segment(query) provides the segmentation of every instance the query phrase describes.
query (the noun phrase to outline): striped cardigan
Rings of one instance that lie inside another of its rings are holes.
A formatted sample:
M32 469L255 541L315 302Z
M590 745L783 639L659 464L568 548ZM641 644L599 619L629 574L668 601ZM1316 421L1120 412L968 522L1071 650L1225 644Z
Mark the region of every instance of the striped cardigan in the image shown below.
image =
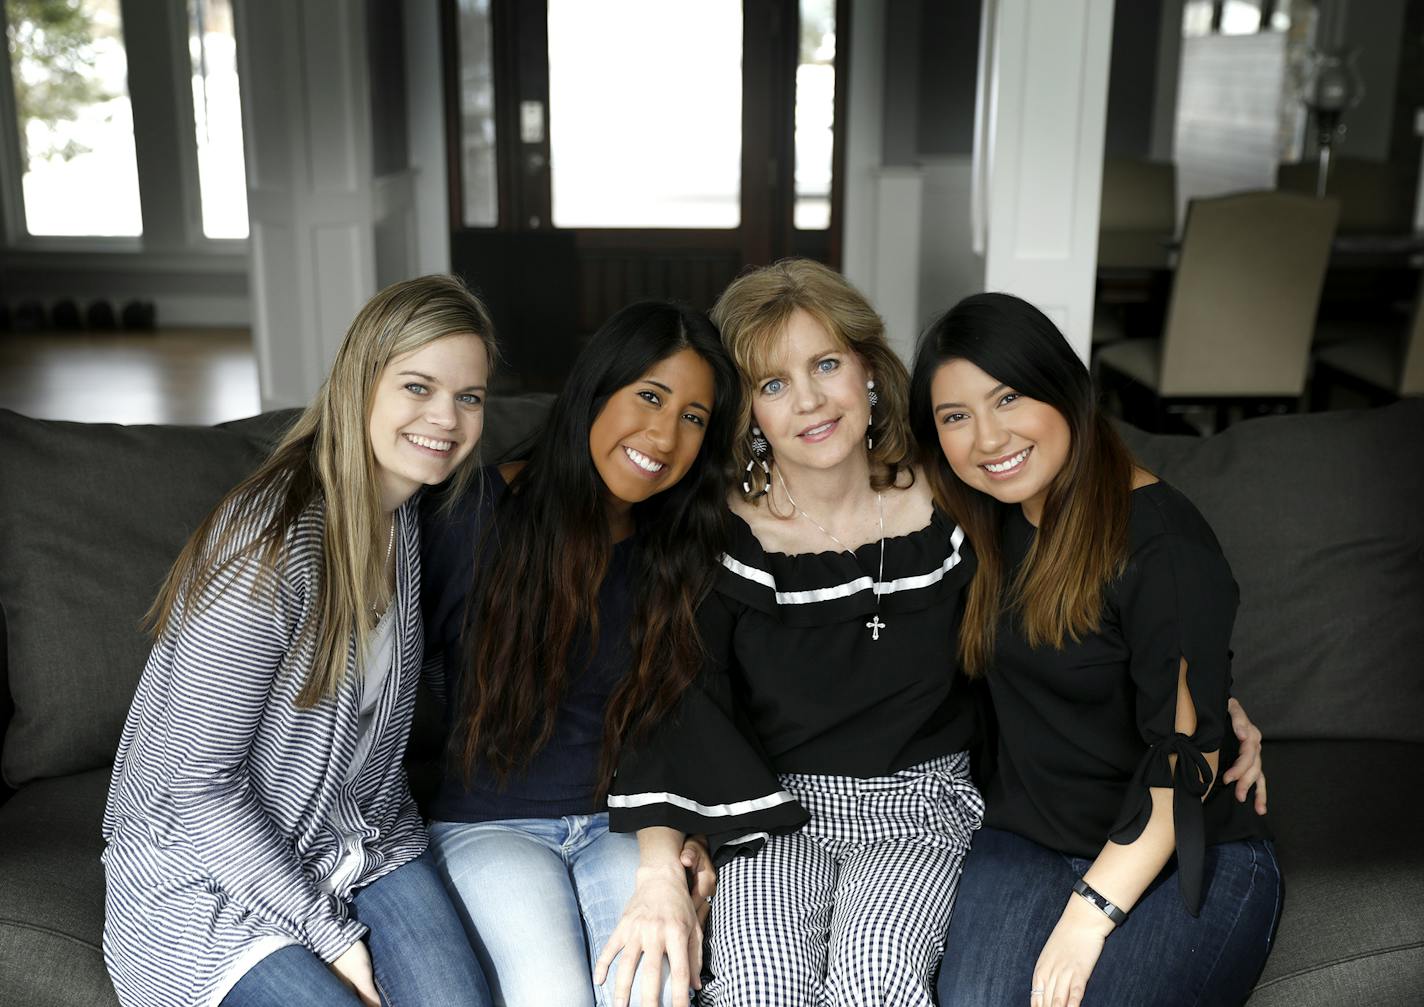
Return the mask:
M185 601L148 659L123 731L103 822L107 892L103 945L107 967L122 1005L217 1005L245 971L280 946L301 945L330 962L367 931L349 913L351 893L422 854L428 839L401 765L411 727L422 654L418 528L414 500L398 511L395 634L395 663L374 713L374 743L360 772L349 785L345 779L358 741L359 689L353 641L345 685L309 710L293 705L314 659L315 635L299 633L311 614L321 565L322 506L310 506L288 535L285 565L275 592L254 599L252 566L225 572L190 612ZM361 869L330 895L319 887L346 853L359 853Z

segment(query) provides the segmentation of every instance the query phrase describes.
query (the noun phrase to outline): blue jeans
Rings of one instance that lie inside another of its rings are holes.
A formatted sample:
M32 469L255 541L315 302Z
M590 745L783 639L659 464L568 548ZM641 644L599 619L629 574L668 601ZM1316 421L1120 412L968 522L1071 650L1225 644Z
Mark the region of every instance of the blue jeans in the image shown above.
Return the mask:
M1109 938L1086 987L1085 1007L1152 1004L1156 1007L1239 1004L1247 999L1265 963L1280 912L1282 886L1271 842L1245 839L1206 847L1203 904L1199 917L1191 917L1180 895L1175 860L1154 880L1127 919ZM938 984L941 1007L1028 1004L1034 964L1070 897L1073 883L1087 871L1093 861L1056 852L1010 832L986 828L977 833L962 876Z
M497 1004L512 1007L547 1005L554 1007L605 1007L612 1002L616 960L603 987L593 987L590 968L615 928L634 889L639 858L635 836L608 832L606 814L548 819L523 819L473 823L433 822L430 826L433 852L487 976ZM640 965L631 1002L637 1004L644 971ZM666 990L667 968L662 965L663 1003L673 1003ZM689 1001L685 993L676 1003L684 1006Z
M375 982L383 1007L420 1007L437 1004L488 1007L492 1003L485 977L465 938L459 919L428 854L399 868L356 893L352 905L354 917L370 929L365 941L372 961ZM244 975L222 1001L223 1007L360 1007L360 1001L322 961L304 946L288 945L267 956Z

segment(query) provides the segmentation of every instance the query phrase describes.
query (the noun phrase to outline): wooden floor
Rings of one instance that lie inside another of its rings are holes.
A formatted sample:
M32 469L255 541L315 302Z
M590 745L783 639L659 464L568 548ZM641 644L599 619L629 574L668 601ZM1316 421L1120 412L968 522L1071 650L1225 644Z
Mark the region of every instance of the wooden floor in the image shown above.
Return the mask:
M37 418L130 424L210 424L252 415L260 411L256 361L248 329L167 329L152 333L86 332L0 333L0 406Z

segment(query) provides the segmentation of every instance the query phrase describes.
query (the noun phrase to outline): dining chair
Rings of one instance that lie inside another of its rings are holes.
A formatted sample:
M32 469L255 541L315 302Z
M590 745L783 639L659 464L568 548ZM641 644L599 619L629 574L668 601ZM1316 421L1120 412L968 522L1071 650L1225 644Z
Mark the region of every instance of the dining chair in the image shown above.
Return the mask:
M1105 384L1121 386L1126 402L1130 392L1145 393L1151 408L1132 420L1162 430L1174 405L1215 404L1220 427L1232 407L1297 409L1304 389L1318 304L1338 213L1338 201L1278 192L1250 192L1190 201L1161 339L1130 339L1101 346L1094 363Z
M1174 164L1118 157L1106 157L1103 164L1099 225L1098 268L1160 268L1166 265L1167 251L1164 243L1176 233L1176 169Z
M1317 336L1311 385L1312 409L1329 408L1331 391L1336 387L1350 387L1378 403L1404 397L1424 395L1424 282L1421 282L1407 326L1384 324L1337 322L1322 326Z

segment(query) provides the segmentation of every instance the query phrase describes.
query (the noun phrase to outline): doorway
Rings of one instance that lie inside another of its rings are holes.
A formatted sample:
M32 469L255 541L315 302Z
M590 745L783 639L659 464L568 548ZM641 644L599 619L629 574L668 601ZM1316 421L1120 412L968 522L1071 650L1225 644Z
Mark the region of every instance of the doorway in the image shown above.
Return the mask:
M582 340L617 309L640 298L676 298L705 309L743 268L795 254L839 266L848 0L446 0L443 7L452 265L487 300L518 387L557 390Z

